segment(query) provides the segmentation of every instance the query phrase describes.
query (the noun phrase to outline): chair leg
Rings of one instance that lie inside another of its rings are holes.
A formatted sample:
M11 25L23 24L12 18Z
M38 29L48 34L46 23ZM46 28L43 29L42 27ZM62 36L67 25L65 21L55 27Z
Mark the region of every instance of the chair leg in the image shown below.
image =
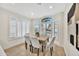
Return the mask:
M43 48L43 44L42 47L42 53L44 51Z
M52 57L52 48L50 48L50 53Z
M51 46L50 51L51 56L52 56L53 46L52 48Z
M32 50L32 46L30 44L30 52Z
M37 50L37 56L39 56L39 47Z
M27 50L27 43L25 41L25 47Z
M52 50L53 52L53 48L52 46Z
M47 42L49 42L49 38L47 38Z
M32 54L33 52L33 45L32 47Z

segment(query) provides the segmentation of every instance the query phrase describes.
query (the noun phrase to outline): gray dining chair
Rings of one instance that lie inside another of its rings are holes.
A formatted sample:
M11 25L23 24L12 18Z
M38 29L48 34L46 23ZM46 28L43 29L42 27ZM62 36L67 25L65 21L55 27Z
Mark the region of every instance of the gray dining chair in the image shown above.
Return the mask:
M31 43L29 33L28 33L24 36L25 38L25 46L27 50L28 46L30 47L30 52L31 50Z
M34 47L36 50L37 48L37 54L39 57L39 50L41 47L40 42L39 44L39 40L36 40L38 39L33 37L29 40L31 40L32 48L32 54L33 52Z
M50 40L47 44L46 46L46 50L48 50L49 48L50 52L51 56L52 56L53 47L55 39L55 37L51 37L53 38L50 38Z

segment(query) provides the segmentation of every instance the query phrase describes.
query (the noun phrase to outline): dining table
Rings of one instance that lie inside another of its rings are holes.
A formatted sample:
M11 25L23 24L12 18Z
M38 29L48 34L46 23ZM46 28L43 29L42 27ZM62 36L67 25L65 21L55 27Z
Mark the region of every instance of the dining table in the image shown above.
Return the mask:
M49 36L41 35L37 37L36 35L31 35L29 36L34 37L38 39L39 41L43 41L43 42L47 41L48 37Z

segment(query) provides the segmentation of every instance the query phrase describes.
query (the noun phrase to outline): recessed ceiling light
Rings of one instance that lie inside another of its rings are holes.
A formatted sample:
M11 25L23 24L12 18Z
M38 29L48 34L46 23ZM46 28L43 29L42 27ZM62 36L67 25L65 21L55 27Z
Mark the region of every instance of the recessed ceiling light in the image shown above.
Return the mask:
M48 7L51 9L54 7L50 6Z
M34 16L34 12L32 12L31 15Z

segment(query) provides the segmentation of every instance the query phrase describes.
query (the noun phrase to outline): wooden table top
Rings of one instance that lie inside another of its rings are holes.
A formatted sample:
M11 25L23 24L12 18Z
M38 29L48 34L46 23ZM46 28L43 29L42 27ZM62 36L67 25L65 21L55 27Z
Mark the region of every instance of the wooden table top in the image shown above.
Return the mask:
M31 35L29 36L34 37L41 41L45 41L49 38L46 36L40 35L42 36L36 37L35 35Z
M46 36L40 36L36 38L41 41L45 41L49 38Z

